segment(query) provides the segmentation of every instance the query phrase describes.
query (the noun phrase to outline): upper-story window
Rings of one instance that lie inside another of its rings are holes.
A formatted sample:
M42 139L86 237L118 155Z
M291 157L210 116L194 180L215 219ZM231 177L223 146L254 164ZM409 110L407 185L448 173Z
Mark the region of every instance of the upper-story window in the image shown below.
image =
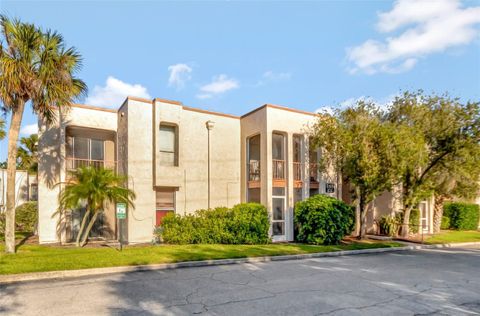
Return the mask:
M178 156L177 127L173 125L165 124L160 124L159 138L160 164L166 166L178 166Z
M75 169L79 167L86 166L103 167L105 158L105 147L104 140L101 140L84 137L74 136L68 136L67 139L67 169Z
M280 133L274 132L272 135L272 152L273 180L278 179L285 180L286 176L285 157L285 139L286 139L284 135Z

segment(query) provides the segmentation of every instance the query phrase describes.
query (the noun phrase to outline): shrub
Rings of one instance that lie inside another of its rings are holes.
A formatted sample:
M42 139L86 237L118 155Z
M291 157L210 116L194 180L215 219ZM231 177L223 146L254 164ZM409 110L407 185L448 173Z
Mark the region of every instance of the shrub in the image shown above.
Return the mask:
M419 232L420 218L420 213L419 209L412 209L410 214L409 223L410 224L409 229L411 233L417 233Z
M5 213L1 212L0 212L0 238L2 234L3 236L5 232Z
M395 236L398 234L399 226L398 219L396 216L388 215L389 216L384 216L378 221L380 232L380 234L390 236Z
M16 223L16 229L20 231L29 232L35 232L38 219L38 204L34 201L30 201L32 202L27 202L17 207L15 211L16 213L15 219Z
M316 195L297 203L295 207L295 213L294 218L298 233L296 237L297 241L313 244L338 244L344 236L351 233L354 226L355 216L353 208L345 203L332 197L321 195Z
M264 244L270 241L268 233L270 227L268 213L265 207L259 204L253 203L237 204L232 208L219 207L211 210L199 210L194 214L183 216L173 214L169 214L163 218L162 225L154 231L162 242L173 244L213 244L217 243L224 244Z
M446 230L450 228L450 218L447 216L442 216L441 224L441 228L442 230Z
M239 244L267 244L270 240L269 233L270 223L267 209L263 205L255 203L246 203L235 205L232 209L232 218L229 229L234 232L233 236L234 238L232 243Z
M479 218L480 214L479 205L475 204L467 203L454 202L452 203L446 203L444 207L444 216L448 217L450 221L450 228L458 230L477 230L479 222Z
M419 231L420 220L419 216L420 213L418 209L412 209L410 213L409 222L409 233L418 233ZM396 220L398 224L398 233L402 233L401 232L404 216L404 212L400 212L396 214Z

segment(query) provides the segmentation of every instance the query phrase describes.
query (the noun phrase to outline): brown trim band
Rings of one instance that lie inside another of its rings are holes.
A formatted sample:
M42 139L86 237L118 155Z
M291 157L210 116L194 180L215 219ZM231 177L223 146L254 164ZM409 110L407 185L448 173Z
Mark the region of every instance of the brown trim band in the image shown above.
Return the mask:
M148 99L136 97L131 96L127 96L127 100L129 100L141 102L149 103L151 104L152 102L153 101Z
M302 114L313 116L318 116L318 114L311 112L304 111L295 109L282 106L271 104L266 104L267 107L283 110L292 112Z
M245 114L240 117L242 118L246 117L254 113L267 107L281 110L288 111L296 113L308 115L313 116L318 116L318 114L310 112L294 109L282 106L270 104L264 104L264 105L257 108Z
M202 113L207 114L215 115L220 116L237 119L240 119L240 117L234 115L222 113L209 111L201 109L184 106L182 108L185 110L190 111Z
M156 101L164 103L168 103L178 105L183 105L183 103L179 101L166 99L159 98L155 98L154 101Z
M99 107L87 105L81 104L73 104L70 106L74 107L86 109L102 111L106 112L117 113L118 110L111 109Z

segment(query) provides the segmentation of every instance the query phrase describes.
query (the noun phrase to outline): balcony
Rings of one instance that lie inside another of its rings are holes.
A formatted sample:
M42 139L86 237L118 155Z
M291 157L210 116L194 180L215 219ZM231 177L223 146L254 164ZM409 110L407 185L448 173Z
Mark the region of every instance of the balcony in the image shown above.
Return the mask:
M293 162L293 171L294 187L297 188L301 188L303 185L303 173L302 171L304 164L300 162Z
M320 182L318 170L319 167L317 163L310 163L309 166L309 174L310 184L310 188L314 189L318 189L319 187L319 182Z
M272 159L272 174L273 186L276 187L285 187L286 183L286 167L285 160L282 160Z
M260 176L260 161L258 160L249 160L251 161L247 164L248 172L248 187L251 188L260 188L260 181L261 177Z
M67 172L76 170L77 168L84 167L103 168L113 170L115 173L117 170L117 161L99 160L84 159L72 158L68 158L67 156L66 161L66 168Z

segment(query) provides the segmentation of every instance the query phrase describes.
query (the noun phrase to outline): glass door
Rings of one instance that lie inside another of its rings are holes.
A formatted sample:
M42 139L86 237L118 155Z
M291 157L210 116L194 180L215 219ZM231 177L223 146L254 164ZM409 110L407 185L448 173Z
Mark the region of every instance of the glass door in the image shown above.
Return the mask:
M424 232L424 233L428 233L428 222L429 224L428 217L427 204L426 202L422 202L419 204L420 222L420 230Z
M286 205L285 188L273 188L272 205L272 236L274 241L286 241Z

